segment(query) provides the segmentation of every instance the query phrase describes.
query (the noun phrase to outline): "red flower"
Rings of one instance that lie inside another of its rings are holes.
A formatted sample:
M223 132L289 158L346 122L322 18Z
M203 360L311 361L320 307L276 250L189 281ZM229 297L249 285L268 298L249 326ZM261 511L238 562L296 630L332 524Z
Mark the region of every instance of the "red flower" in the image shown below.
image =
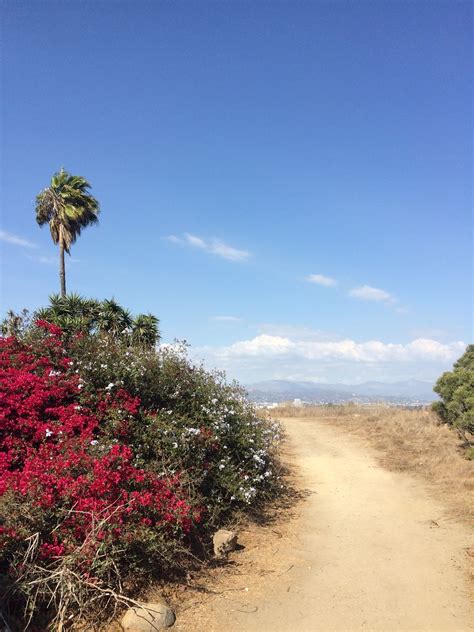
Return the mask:
M121 388L114 394L87 395L79 388L80 378L73 370L61 337L62 329L45 321L37 321L36 325L50 335L31 346L24 344L14 338L0 339L0 496L10 492L17 495L19 502L25 502L53 515L66 515L59 530L40 546L40 556L46 559L58 558L75 546L87 544L82 550L87 559L92 559L96 547L108 537L127 540L139 524L155 529L178 527L182 533L188 532L199 516L185 499L185 492L177 476L169 480L133 465L134 453L130 431L134 419L140 420L140 400ZM20 537L6 524L0 528L0 548L10 538ZM116 436L112 439L104 429L107 419L119 420ZM104 525L94 537L98 520Z

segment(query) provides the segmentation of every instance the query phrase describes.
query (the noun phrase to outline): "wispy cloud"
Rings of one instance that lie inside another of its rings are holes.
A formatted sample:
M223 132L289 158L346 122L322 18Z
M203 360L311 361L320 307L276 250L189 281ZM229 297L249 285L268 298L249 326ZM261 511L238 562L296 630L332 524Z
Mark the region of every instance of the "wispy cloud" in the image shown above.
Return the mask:
M306 340L321 341L340 339L340 337L336 336L334 333L311 328L312 327L293 325L269 323L262 323L257 328L258 334L264 334L272 336L279 336L302 341Z
M47 265L55 265L58 263L58 259L55 257L51 256L47 256L39 255L41 256L30 257L30 258L39 263Z
M367 285L365 285L358 287L354 288L349 292L349 296L363 300L375 302L393 303L397 301L394 296L388 292L384 290Z
M0 241L2 241L14 245L27 248L37 248L38 246L34 243L28 240L3 230L0 230Z
M228 315L221 315L219 316L214 316L211 318L213 321L224 322L241 322L242 320L240 317Z
M320 274L311 274L304 278L309 282L323 286L328 287L332 287L337 285L337 280L333 278Z
M206 240L194 235L186 233L181 237L173 235L167 236L166 239L172 243L194 247L204 251L221 257L227 260L237 262L242 262L247 260L251 257L251 253L245 250L235 248L216 238Z
M54 265L54 266L58 265L58 257L53 256L37 255L27 255L29 259L41 264L46 265ZM81 260L73 257L69 257L66 262L72 264L81 262Z
M164 238L166 239L166 240L176 244L184 244L185 242L182 238L178 238L178 237L174 235L170 235Z

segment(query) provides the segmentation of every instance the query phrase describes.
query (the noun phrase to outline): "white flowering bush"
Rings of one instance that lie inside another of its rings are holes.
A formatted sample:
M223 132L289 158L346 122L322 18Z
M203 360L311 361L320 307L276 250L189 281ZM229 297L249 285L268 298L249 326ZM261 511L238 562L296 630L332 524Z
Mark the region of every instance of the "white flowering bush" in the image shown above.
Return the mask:
M275 450L279 440L279 425L258 415L256 409L246 398L244 390L237 383L227 384L224 374L216 371L210 372L190 361L185 344L164 345L157 350L125 347L110 338L100 339L83 337L76 346L75 369L81 376L86 390L92 393L99 391L113 392L122 389L139 398L145 412L131 430L134 436L135 464L163 475L179 474L185 478L193 504L202 507L205 517L200 528L209 531L219 525L237 509L253 508L278 489L278 478L275 463ZM116 429L111 422L110 437L115 437Z

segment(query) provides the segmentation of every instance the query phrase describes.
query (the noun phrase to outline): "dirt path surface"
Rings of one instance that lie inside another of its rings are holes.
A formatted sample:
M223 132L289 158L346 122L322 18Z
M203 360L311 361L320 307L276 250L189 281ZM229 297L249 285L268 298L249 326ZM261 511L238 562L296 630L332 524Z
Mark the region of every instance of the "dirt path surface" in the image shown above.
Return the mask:
M298 509L298 515L284 528L279 539L276 530L269 530L261 542L260 552L248 548L237 554L247 558L234 574L228 589L213 592L205 602L178 615L177 631L187 632L252 632L401 631L463 631L474 630L472 605L470 601L466 573L466 549L472 545L472 535L467 528L448 519L442 506L430 497L421 482L405 474L389 472L380 467L368 449L338 429L316 419L284 419L291 452L302 484L309 493Z

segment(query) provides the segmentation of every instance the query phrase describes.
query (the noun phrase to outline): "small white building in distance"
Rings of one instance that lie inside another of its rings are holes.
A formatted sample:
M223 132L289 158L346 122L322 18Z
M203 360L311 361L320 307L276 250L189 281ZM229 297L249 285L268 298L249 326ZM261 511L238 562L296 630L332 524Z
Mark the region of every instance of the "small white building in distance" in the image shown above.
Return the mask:
M303 405L303 403L301 399L297 398L296 397L293 401L293 406L298 407L302 407Z

